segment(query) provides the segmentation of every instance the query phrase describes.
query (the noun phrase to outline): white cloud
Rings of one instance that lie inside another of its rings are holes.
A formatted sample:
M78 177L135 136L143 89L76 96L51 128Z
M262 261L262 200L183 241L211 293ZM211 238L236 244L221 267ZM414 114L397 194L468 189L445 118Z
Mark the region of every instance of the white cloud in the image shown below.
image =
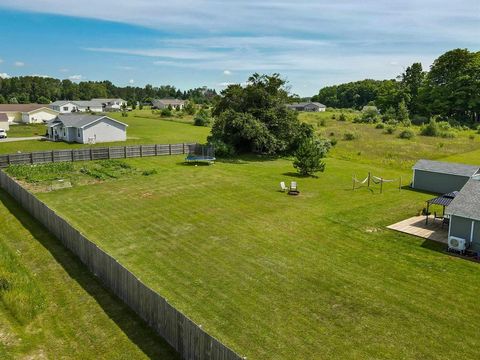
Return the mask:
M67 78L70 80L75 81L79 81L83 79L83 76L79 74L75 74L77 75L72 75Z
M127 82L130 84L134 84L135 83L134 79L131 79Z
M33 74L29 76L31 76L45 78L51 78L53 77L48 75L42 74Z
M228 70L224 70L223 73L223 74L228 76L232 74L232 72Z
M134 70L134 67L130 66L118 65L120 66L116 66L117 69L122 70L131 71L129 70Z
M0 73L0 78L2 78L7 79L11 77L9 74L5 73Z
M25 63L20 61L15 61L13 65L16 67L21 67L25 66Z

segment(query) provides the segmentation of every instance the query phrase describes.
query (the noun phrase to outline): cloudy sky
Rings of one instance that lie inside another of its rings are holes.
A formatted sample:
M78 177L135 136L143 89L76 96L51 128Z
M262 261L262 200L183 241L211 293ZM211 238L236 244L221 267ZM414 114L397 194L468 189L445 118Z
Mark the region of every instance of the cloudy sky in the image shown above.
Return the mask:
M372 0L296 0L242 0L178 0L169 2L157 0L0 0L0 76L35 74L75 80L110 80L119 85L171 84L183 89L205 85L219 89L230 83L241 83L253 72L269 73L278 72L288 79L293 92L305 96L314 95L322 86L367 78L393 78L412 62L420 61L427 69L435 58L447 50L459 47L480 51L480 0L437 1L431 0L376 1Z

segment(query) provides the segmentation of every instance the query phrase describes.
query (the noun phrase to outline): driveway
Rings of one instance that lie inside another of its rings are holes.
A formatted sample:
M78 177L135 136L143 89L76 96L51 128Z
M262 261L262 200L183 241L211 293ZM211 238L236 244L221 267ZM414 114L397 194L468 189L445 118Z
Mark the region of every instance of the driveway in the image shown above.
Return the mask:
M34 136L32 137L18 137L14 138L0 139L0 145L1 143L10 142L22 141L35 140L39 140L46 139L45 137L41 136Z

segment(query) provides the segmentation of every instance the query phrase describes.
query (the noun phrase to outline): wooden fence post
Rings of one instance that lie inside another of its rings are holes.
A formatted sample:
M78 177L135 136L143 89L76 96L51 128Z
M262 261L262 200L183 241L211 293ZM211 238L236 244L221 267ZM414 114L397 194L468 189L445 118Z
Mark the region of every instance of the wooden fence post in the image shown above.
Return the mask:
M372 173L368 172L368 186L366 187L370 187L370 182L371 174Z
M144 146L140 145L140 157L143 157L143 147Z
M158 156L158 146L159 145L155 144L155 156Z
M91 147L90 148L89 152L90 158L90 160L94 160L93 157L93 151Z
M127 158L127 146L124 146L124 158Z
M10 154L8 154L7 157L7 162L10 166L11 163Z
M108 152L108 159L112 158L111 157L111 148L109 147L107 148Z
M72 148L71 153L71 161L74 162L74 151Z
M33 154L31 151L30 156L30 163L33 164Z
M185 154L185 143L181 144L183 145L183 154Z
M172 155L172 151L171 144L169 144L169 155Z

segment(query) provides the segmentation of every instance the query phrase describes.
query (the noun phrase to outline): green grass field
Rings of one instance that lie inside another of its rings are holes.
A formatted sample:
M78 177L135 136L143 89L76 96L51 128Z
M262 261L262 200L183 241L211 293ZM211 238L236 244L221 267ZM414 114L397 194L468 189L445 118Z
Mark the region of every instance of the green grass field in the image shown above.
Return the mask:
M474 335L480 316L477 295L480 279L480 264L449 256L440 245L388 230L385 226L416 214L430 195L404 189L399 191L396 183L386 184L383 195L376 189L351 190L351 174L363 179L367 173L388 178L402 177L405 185L410 181L410 166L417 157L441 158L447 156L454 160L475 163L480 150L480 144L465 132L452 139L417 137L409 141L386 135L371 125L356 125L331 120L317 131L342 133L353 128L361 135L353 141L340 140L328 158L326 172L315 178L298 178L289 159L272 160L256 157L217 162L214 166L186 166L181 157L131 159L127 161L139 174L51 192L40 192L38 196L145 281L212 334L250 359L335 358L409 358L424 359L477 358L479 341ZM281 180L298 180L301 196L291 197L277 191ZM156 168L158 173L150 176L141 176L141 171ZM388 149L395 152L392 157L387 156Z
M0 359L55 359L59 358L78 359L145 359L150 358L175 359L174 351L149 329L124 305L112 295L106 291L79 261L27 214L8 196L0 190L0 216L1 220L0 243Z
M111 113L110 116L128 124L127 133L127 141L114 143L98 143L93 146L108 146L132 144L161 144L191 142L204 142L209 133L210 129L206 127L198 127L193 125L193 121L191 116L186 116L182 119L174 118L164 119L156 114L152 114L150 110L137 110L129 113L129 117L123 118L120 113ZM2 142L0 139L0 153L15 153L19 151L25 152L45 150L77 148L92 145L74 144L70 144L63 142L39 141L41 140L10 142ZM9 134L9 138L18 137L23 137L41 135L45 133L46 126L42 125L12 125Z
M480 317L477 295L480 284L480 265L448 255L439 244L387 230L385 226L416 214L430 195L404 189L399 192L397 183L386 184L383 195L376 188L351 191L351 175L363 178L369 173L391 179L402 176L404 186L410 182L412 164L418 157L439 158L475 164L480 162L480 144L471 131L460 132L452 139L417 137L410 140L399 139L396 134L388 135L373 126L332 120L329 114L302 114L302 119L315 125L316 131L339 141L326 160L327 170L316 178L303 178L296 175L289 159L267 159L255 156L229 161L219 161L213 166L186 166L181 156L124 160L133 171L93 181L85 181L86 173L78 170L84 166L91 166L103 173L110 169L78 163L69 173L60 175L72 181L72 188L46 192L38 186L38 196L147 283L209 332L249 359L343 358L477 359L479 341L474 334ZM277 191L281 180L298 182L302 195L294 198ZM341 140L346 131L358 132L358 140ZM150 119L175 126L195 128L189 125ZM20 177L39 178L39 174L24 172ZM49 173L40 171L49 181ZM153 168L158 172L146 176ZM318 125L325 118L325 126Z

